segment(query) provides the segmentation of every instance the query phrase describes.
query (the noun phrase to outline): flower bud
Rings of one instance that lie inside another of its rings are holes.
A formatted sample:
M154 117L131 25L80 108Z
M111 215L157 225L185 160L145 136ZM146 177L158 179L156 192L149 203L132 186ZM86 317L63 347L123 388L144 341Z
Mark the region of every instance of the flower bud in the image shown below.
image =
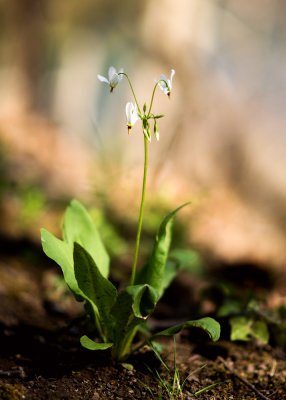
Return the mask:
M143 132L144 136L148 139L149 142L151 142L151 136L150 127L149 123L147 119L144 119L143 122Z
M157 140L158 142L159 140L159 132L157 122L155 118L154 123L154 133Z

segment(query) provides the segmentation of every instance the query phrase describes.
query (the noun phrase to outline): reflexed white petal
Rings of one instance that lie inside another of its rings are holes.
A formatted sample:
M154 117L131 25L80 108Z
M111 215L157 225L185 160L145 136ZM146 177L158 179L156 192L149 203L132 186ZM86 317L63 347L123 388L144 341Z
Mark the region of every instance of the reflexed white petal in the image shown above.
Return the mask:
M137 106L130 102L129 101L126 105L126 109L127 125L132 126L133 126L138 119L140 119Z
M108 79L103 76L98 74L97 76L98 78L101 82L105 82L109 84L109 83Z
M114 74L116 74L116 69L112 66L110 66L108 72L108 78L110 82Z
M163 80L167 81L168 80L164 74L161 74L160 77L161 80Z
M140 117L138 111L137 105L135 105L132 111L131 120L132 125L134 125L139 118L140 120Z
M173 76L175 75L175 71L173 68L171 71L170 81L172 82Z
M129 101L126 105L126 111L127 123L128 125L132 125L131 122L132 116L132 112L134 108L134 105L130 102Z

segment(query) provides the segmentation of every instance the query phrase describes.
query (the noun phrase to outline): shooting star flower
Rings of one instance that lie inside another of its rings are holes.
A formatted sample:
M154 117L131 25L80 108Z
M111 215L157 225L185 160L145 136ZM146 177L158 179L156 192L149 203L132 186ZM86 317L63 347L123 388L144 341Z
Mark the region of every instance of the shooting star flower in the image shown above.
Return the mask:
M175 75L175 71L173 68L171 71L170 79L166 78L166 76L162 74L160 76L160 80L158 84L158 85L163 92L163 93L168 95L170 97L171 92L172 88L172 84L173 76ZM155 82L157 82L157 80L158 79L154 78Z
M139 115L137 106L130 102L129 101L126 105L126 114L127 120L128 134L130 134L130 131L131 129L138 119L140 119L140 115Z
M120 75L124 72L122 68L118 70L118 73L116 70L113 66L111 66L108 71L108 79L105 77L99 74L97 76L100 81L109 84L110 88L110 93L112 93L114 88L115 88L122 79L123 75Z

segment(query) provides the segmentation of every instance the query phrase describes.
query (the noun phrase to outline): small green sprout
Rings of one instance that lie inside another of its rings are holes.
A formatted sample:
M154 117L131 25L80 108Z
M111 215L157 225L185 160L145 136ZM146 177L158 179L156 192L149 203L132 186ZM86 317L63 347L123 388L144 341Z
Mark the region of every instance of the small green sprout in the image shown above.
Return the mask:
M163 360L158 349L158 344L153 343L149 341L146 341L150 347L154 352L167 374L166 379L162 373L161 375L157 369L153 370L147 365L146 366L148 370L155 378L159 386L159 396L156 397L154 393L150 387L146 384L140 380L140 382L148 391L154 400L155 399L159 400L163 399L162 394L167 395L170 400L180 400L184 399L184 388L187 381L190 376L203 369L208 365L204 364L200 367L189 373L183 381L182 381L177 363L176 344L175 336L173 336L174 348L173 371L169 368ZM194 397L202 393L223 382L219 382L210 385L201 389L193 394L188 395Z
M163 219L158 231L149 260L138 272L137 265L143 217L147 174L148 144L151 140L150 125L149 120L154 120L154 134L158 141L159 135L157 120L163 117L163 114L155 115L151 112L155 93L157 86L169 97L172 89L172 80L175 73L173 69L169 80L163 74L155 84L148 109L146 101L141 110L132 85L128 75L121 69L117 72L114 67L110 67L108 73L108 79L98 74L99 81L109 84L111 93L124 76L127 79L136 104L128 102L126 106L127 125L129 134L133 125L140 119L142 123L142 130L144 142L144 167L141 200L133 263L129 285L119 292L108 278L109 274L109 256L97 230L90 216L84 206L76 200L72 201L66 210L63 229L63 241L57 238L43 228L41 232L43 251L60 266L67 284L77 300L85 303L85 309L94 325L101 342L95 341L85 335L81 337L80 341L83 347L92 350L102 350L111 349L112 356L116 360L124 361L132 351L131 348L134 337L139 328L145 323L154 310L157 303L175 275L169 270L168 255L172 237L172 226L175 215L186 203L174 210ZM146 339L152 340L159 335L174 335L186 326L198 326L207 332L212 340L219 340L220 328L218 323L211 318L207 317L199 320L186 322L165 330ZM144 345L144 341L137 349Z

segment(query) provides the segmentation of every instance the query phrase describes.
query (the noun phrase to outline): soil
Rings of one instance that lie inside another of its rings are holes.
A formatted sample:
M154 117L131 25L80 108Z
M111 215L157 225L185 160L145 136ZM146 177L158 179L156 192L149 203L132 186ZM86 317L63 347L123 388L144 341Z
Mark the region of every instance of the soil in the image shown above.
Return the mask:
M94 352L83 349L78 342L83 328L80 309L57 280L58 275L54 266L41 258L31 260L31 254L22 253L21 257L12 255L14 246L6 246L0 268L0 399L11 400L25 399L30 400L60 400L133 399L172 398L164 392L149 369L157 369L162 376L171 383L171 378L150 348L146 347L127 361L134 366L132 370L111 360L108 352ZM200 330L186 330L176 337L176 347L177 365L182 381L187 377L181 398L188 399L195 398L212 400L219 399L257 399L264 398L280 400L286 399L286 367L285 354L282 349L260 344L256 342L238 343L222 340L216 343L210 343ZM165 347L162 358L173 372L174 343L171 338L161 342ZM238 379L237 374L253 386L249 387ZM215 384L195 397L194 393ZM228 366L234 373L230 372Z

